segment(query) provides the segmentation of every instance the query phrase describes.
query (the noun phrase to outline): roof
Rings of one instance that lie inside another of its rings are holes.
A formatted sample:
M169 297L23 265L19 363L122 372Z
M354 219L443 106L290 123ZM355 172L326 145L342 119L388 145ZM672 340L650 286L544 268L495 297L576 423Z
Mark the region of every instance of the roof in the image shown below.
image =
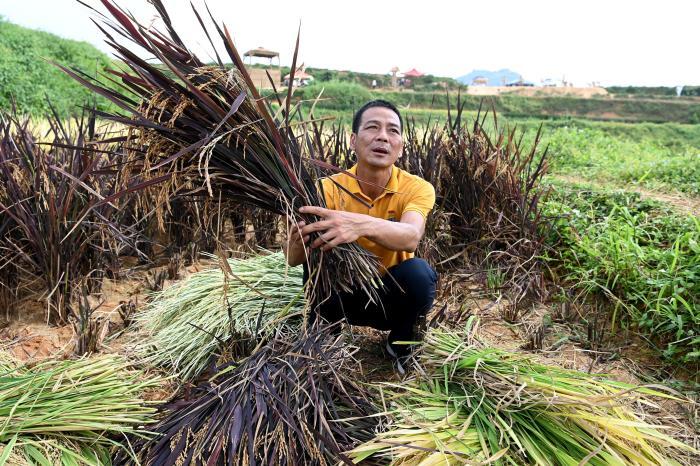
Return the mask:
M414 68L410 70L405 72L404 73L404 77L419 77L424 76L424 73L420 72Z
M299 80L304 79L313 79L313 76L305 72L305 67L302 63L302 66L297 69L294 75L294 78ZM290 74L285 75L283 79L289 79L290 77L291 72Z
M305 71L297 70L297 71L294 75L294 79L303 79L314 78L310 74ZM285 74L287 75L284 75L284 79L289 79L289 74Z
M262 47L258 47L258 48L250 50L244 53L244 56L260 57L265 58L271 58L278 57L279 53L274 51L268 50Z

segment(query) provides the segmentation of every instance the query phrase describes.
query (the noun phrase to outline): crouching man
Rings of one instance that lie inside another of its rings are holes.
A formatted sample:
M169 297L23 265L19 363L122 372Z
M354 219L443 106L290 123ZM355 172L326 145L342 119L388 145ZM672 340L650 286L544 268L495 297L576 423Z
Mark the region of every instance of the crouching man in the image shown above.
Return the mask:
M337 292L320 306L320 315L331 323L346 318L348 323L388 331L387 351L391 356L400 358L409 354L411 347L394 342L412 341L421 336L416 333L417 323L432 307L436 291L437 275L425 260L413 256L424 233L426 218L435 203L435 191L430 183L395 166L397 159L403 155L402 120L398 109L391 103L376 99L367 103L354 114L350 144L356 155L356 165L349 170L357 179L341 172L321 181L327 205L326 209L313 206L302 207L299 212L317 215L321 220L310 224L300 223L292 229L287 248L287 261L292 267L305 262L305 247L320 248L326 251L340 245L355 242L378 257L385 271L380 305L371 303L361 289L353 293ZM310 244L310 235L315 232L321 235Z

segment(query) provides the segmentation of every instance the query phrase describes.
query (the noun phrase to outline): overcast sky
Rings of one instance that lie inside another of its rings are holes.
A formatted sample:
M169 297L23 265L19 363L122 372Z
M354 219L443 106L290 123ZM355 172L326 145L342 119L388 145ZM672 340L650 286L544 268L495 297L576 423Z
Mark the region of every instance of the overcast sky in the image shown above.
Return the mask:
M700 84L700 63L698 59L700 4L697 0L632 1L628 0L559 0L405 1L359 0L339 1L209 0L208 4L217 19L228 26L240 52L260 46L278 51L283 65L290 65L298 25L301 20L300 60L313 67L384 73L396 65L403 71L413 68L435 75L457 77L476 69L496 70L508 67L534 83L544 78L566 79L580 86L596 81L604 85L657 85ZM91 12L74 0L0 0L0 15L15 23L52 32L63 37L87 41L108 52L98 29L90 22ZM190 47L207 59L203 36L187 0L163 0L179 33ZM118 4L130 10L147 24L153 20L155 11L145 0L117 0ZM204 10L202 0L193 0L194 4ZM98 0L84 0L93 5L100 5Z

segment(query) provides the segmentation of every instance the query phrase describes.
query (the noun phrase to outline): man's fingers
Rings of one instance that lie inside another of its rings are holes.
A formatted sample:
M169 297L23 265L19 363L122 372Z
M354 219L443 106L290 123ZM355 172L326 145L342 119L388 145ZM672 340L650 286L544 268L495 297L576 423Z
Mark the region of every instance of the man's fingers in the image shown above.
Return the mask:
M333 240L326 243L321 247L322 251L326 252L338 246L344 242L338 237L337 237L333 239Z
M333 239L334 235L332 232L326 232L315 239L311 246L312 248L316 248L320 247L329 242Z
M301 233L305 236L313 232L320 231L324 231L330 228L333 224L329 221L325 221L321 221L312 223L306 226L301 229Z
M296 223L294 223L290 221L287 222L287 230L293 232L301 230L306 224L306 222L304 221L300 221Z
M304 206L299 209L300 213L317 215L318 216L324 217L328 215L334 211L316 206Z

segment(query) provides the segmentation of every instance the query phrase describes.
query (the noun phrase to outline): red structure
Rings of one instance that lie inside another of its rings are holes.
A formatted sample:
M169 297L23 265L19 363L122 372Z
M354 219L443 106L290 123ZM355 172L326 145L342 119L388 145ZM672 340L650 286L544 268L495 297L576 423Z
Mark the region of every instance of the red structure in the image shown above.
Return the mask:
M403 74L405 78L415 78L424 76L424 73L420 72L414 68L404 73Z

